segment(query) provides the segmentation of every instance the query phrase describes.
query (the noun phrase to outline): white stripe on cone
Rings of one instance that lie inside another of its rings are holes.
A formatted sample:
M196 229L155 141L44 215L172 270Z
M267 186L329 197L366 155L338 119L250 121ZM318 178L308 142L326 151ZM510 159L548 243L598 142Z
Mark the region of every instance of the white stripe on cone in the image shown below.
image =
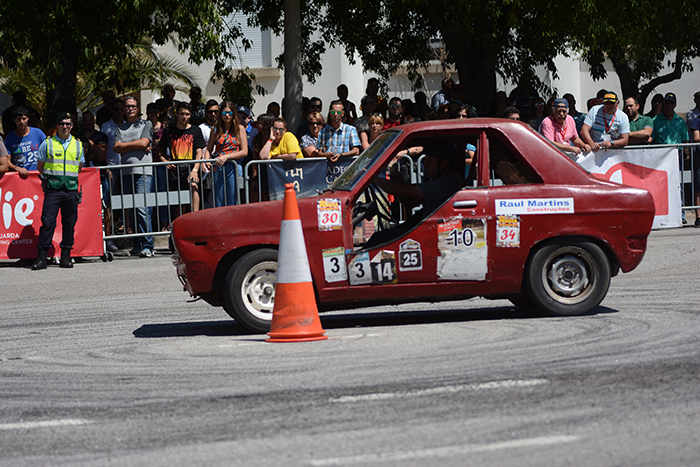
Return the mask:
M304 241L301 221L297 219L295 220L282 220L280 231L280 239L278 259L278 267L276 277L276 283L297 283L312 282L306 249Z

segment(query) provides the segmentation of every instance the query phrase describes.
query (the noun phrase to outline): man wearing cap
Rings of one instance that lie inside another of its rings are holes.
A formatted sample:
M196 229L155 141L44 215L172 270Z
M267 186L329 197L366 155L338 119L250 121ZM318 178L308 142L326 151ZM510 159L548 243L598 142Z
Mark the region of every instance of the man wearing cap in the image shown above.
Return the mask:
M687 126L682 118L675 113L675 109L677 101L675 93L670 92L665 94L662 109L662 113L654 117L653 122L653 129L652 136L654 144L677 144L687 142L689 138Z
M597 151L601 149L616 148L621 148L627 145L630 131L629 122L627 115L618 109L619 100L614 92L609 92L603 95L603 104L592 107L585 120L581 130L581 137L585 143L589 145L593 151Z
M652 140L651 136L653 128L653 122L651 118L645 115L641 115L639 112L639 104L636 97L627 97L624 102L624 112L628 115L630 126L629 144L633 145L650 144Z
M254 137L258 134L258 130L251 124L252 120L253 114L250 108L242 105L237 107L237 111L238 117L240 124L246 128L246 132L248 144L248 148L252 148L252 141Z
M545 118L540 126L540 133L558 148L568 154L581 154L582 149L587 152L591 151L591 146L583 142L579 136L576 127L574 119L568 113L569 105L567 100L563 98L558 98L554 100L552 107L552 114Z
M657 115L653 118L653 129L652 136L654 144L678 144L687 142L689 139L688 129L683 119L675 113L675 109L677 101L675 93L670 92L665 94L661 113ZM683 170L683 148L678 148L679 160L679 169ZM681 201L684 205L684 187L682 182L680 188ZM681 210L683 224L686 224L685 211Z
M80 196L78 189L78 178L79 172L85 162L83 147L79 140L71 136L71 132L73 125L70 113L62 112L56 120L57 133L44 141L39 148L37 168L43 181L44 197L41 219L42 224L39 232L38 255L36 262L32 265L32 270L47 269L47 254L52 245L52 241L59 209L61 213L63 233L60 245L61 249L61 254L59 266L63 268L73 268L70 253L74 244L74 229L77 219Z

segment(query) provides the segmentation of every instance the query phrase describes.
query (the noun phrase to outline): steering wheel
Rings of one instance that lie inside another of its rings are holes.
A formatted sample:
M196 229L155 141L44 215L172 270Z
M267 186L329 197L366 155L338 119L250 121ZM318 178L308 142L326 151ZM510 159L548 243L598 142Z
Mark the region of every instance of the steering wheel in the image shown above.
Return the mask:
M376 183L372 182L365 191L365 198L368 202L356 204L353 213L353 225L357 225L364 219L371 219L376 216L380 219L389 223L396 224L400 223L393 215L390 208L390 203L386 195ZM380 209L380 206L385 206L384 210Z

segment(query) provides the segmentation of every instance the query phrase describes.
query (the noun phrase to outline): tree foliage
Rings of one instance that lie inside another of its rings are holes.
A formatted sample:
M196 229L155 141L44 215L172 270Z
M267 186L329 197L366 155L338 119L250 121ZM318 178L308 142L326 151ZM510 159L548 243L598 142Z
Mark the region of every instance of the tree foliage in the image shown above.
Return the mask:
M145 90L159 90L165 82L176 83L176 88L185 91L196 84L188 67L174 59L160 54L148 38L142 38L140 42L127 47L127 56L120 62L106 63L107 69L100 71L79 67L76 79L76 108L82 111L91 110L101 103L101 91L106 88L114 89L123 94ZM47 91L42 70L35 66L27 66L23 57L14 69L0 68L0 89L10 95L21 88L26 92L31 105L46 119L47 106L46 97ZM105 81L104 76L108 77Z
M496 73L525 88L544 90L535 68L543 67L556 76L554 57L575 48L590 65L593 78L605 77L604 61L610 58L619 76L624 93L646 93L665 80L676 79L689 68L690 58L699 56L700 32L697 9L685 0L582 0L573 7L540 0L347 0L342 2L326 0L302 0L302 71L312 83L322 73L321 55L331 46L343 46L351 63L360 57L365 70L387 78L403 65L416 85L421 85L421 68L433 58L436 40L446 47L446 62L456 68L467 99L483 113L496 90ZM121 78L114 75L114 63L127 60L130 48L145 36L160 45L172 39L193 64L214 59L214 78L223 81L224 94L239 101L252 98L253 78L244 70L235 69L239 50L250 47L232 13L240 12L250 15L252 24L283 34L285 0L105 0L98 5L84 0L65 2L50 0L42 3L0 2L0 65L14 70L27 65L44 81L48 109L56 110L64 104L75 106L78 69L91 70L98 81L120 86ZM674 69L672 73L661 75L665 65ZM675 52L674 63L664 62Z
M700 18L696 5L686 0L582 0L574 13L573 23L577 25L570 39L572 46L581 51L583 59L589 64L592 78L597 79L606 77L605 60L609 59L619 77L624 96L638 96L642 106L650 93L658 86L680 78L685 71L692 71L691 59L700 56L700 30L698 26Z
M536 87L542 87L535 74L535 67L542 65L556 73L553 58L559 53L565 52L565 43L557 39L557 27L542 28L543 23L559 24L554 20L561 12L547 4L530 0L487 0L475 1L453 0L350 0L342 2L319 0L302 5L304 52L303 67L306 77L313 82L321 70L320 56L329 46L342 45L351 63L360 57L365 71L373 71L386 79L401 66L407 66L409 77L418 88L422 83L421 69L433 59L436 40L444 41L448 52L447 61L456 67L468 101L483 111L487 108L489 98L496 93L496 72L515 82L525 82ZM241 6L244 11L254 16L256 24L280 33L282 24L280 13L284 0L245 0Z
M228 45L241 37L240 29L225 22L229 0L135 0L131 1L105 0L98 4L84 0L61 1L49 0L44 2L0 2L0 66L13 70L25 67L35 70L46 91L46 103L49 114L58 112L65 108L75 108L77 99L76 90L79 70L87 70L93 74L96 82L126 90L141 78L135 77L141 70L133 70L133 79L118 74L121 65L128 66L136 48L146 36L157 45L173 40L181 52L186 53L190 62L199 63L207 59L226 64L236 56Z

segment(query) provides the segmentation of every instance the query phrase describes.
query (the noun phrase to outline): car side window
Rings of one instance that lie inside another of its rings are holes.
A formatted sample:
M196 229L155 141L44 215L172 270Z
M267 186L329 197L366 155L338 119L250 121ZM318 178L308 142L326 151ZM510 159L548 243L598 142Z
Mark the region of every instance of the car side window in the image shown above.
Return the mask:
M491 172L490 181L490 186L517 185L543 183L538 174L512 149L510 145L497 136L489 135L489 167Z

